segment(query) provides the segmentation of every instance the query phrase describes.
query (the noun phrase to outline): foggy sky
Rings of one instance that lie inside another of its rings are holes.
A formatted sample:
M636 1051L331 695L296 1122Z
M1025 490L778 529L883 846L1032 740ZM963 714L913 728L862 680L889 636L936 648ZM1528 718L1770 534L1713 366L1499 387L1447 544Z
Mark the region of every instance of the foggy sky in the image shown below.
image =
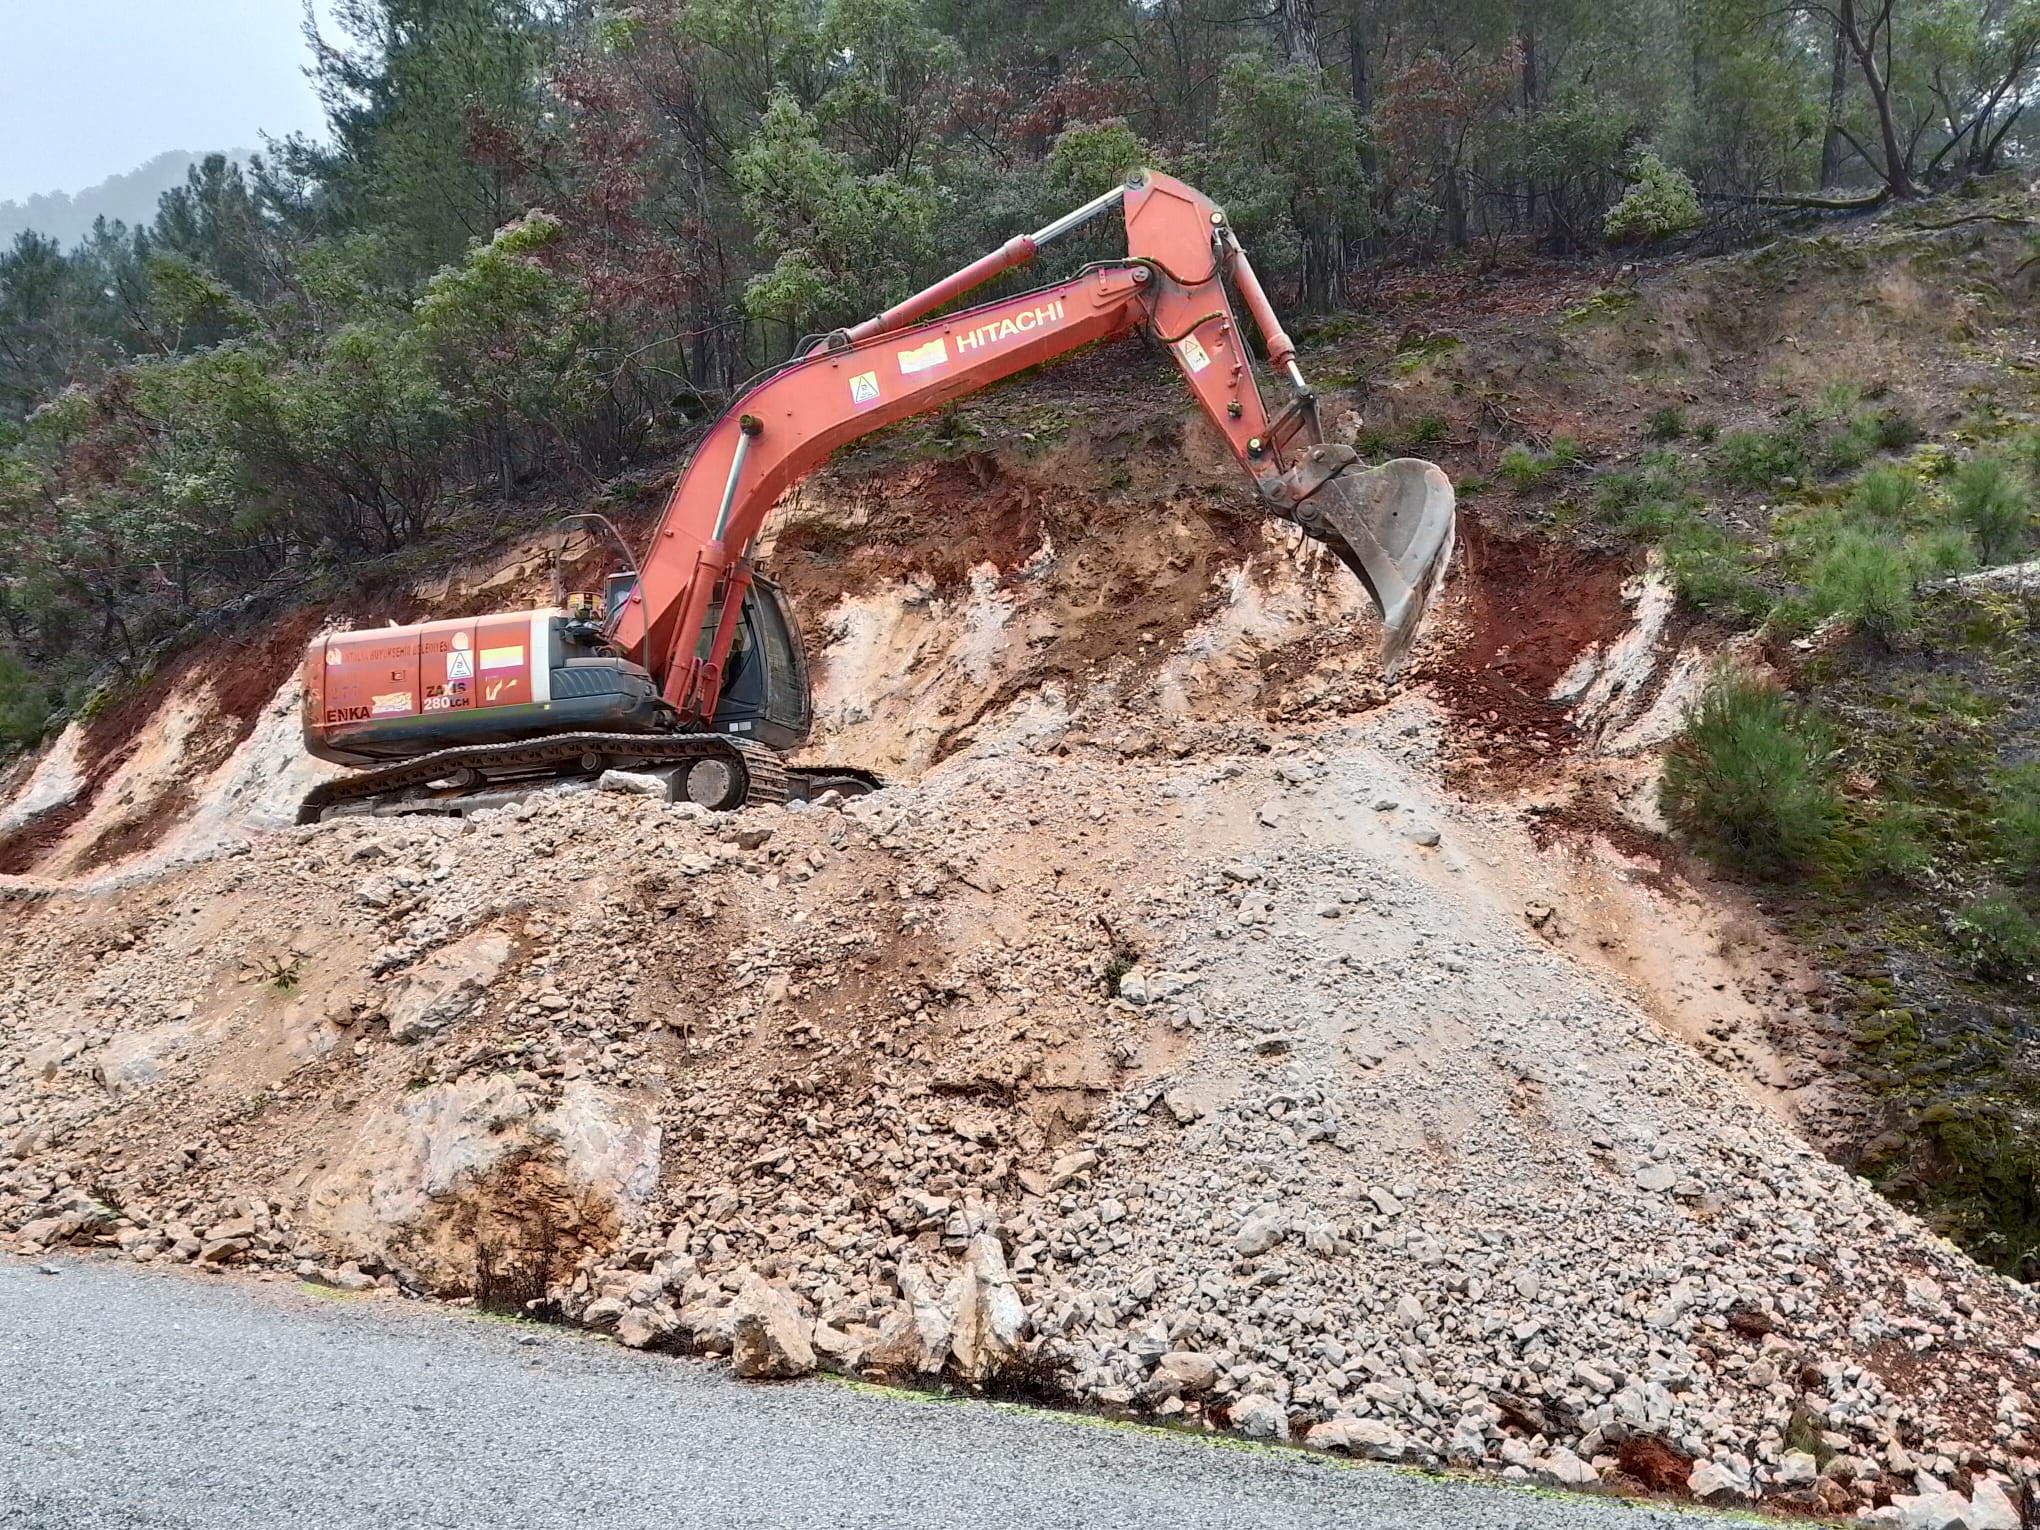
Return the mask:
M208 151L261 146L261 135L319 130L322 120L312 88L302 72L311 55L302 35L302 0L0 0L0 201L53 191L77 192L170 150Z

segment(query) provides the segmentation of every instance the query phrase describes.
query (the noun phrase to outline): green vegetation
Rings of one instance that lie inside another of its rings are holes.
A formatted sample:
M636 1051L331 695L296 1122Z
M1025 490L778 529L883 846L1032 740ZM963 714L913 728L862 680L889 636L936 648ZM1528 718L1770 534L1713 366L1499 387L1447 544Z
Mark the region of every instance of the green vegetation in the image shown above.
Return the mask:
M1330 337L1352 322L1332 316L1382 261L1403 267L1517 246L1564 257L1679 234L1749 194L1984 175L2007 160L2040 63L2003 19L1898 0L1875 92L1800 5L1632 0L1538 17L1534 37L1503 8L1448 6L1407 27L1336 18L1320 4L1254 8L1084 0L1012 12L939 0L641 0L348 0L322 40L314 82L330 113L324 136L196 163L145 218L21 237L0 254L0 750L28 742L102 664L137 670L193 617L249 596L434 566L607 481L677 459L737 385L814 334L852 323L1153 163L1221 202L1285 315ZM1713 443L1723 485L1765 493L1905 448L1908 424L1851 397L1828 412ZM1687 496L1649 492L1617 512L1624 534L1667 541L1696 592L1720 586L1725 554L1687 529ZM1065 275L1119 247L1106 219L986 295ZM2023 536L2005 498L1980 491L1968 523L1984 556ZM1578 461L1558 443L1508 455L1500 476L1524 488ZM1446 421L1425 417L1379 440L1385 451L1427 454L1448 440ZM1639 292L1617 281L1566 322L1621 324ZM1397 369L1419 371L1458 341L1429 332L1397 347ZM1713 425L1662 410L1652 438L1711 442Z
M1768 490L1793 481L1809 471L1805 443L1800 433L1792 430L1735 430L1722 433L1713 449L1710 460L1716 477L1729 487L1758 491Z
M1997 808L1993 824L2000 852L2011 874L2028 883L2040 882L2040 764L2024 764L2007 770L2001 774L1997 794Z
M1694 184L1685 174L1667 164L1655 153L1647 150L1638 155L1631 168L1634 178L1625 188L1623 195L1609 210L1602 226L1605 237L1612 243L1650 242L1693 229L1705 222Z
M2040 683L2040 595L2016 589L1913 583L1904 652L1876 643L1823 643L1797 664L1788 691L1770 691L1750 680L1717 682L1668 759L1662 796L1678 836L1716 863L1760 881L1775 911L1834 976L1837 1012L1854 1020L1861 1072L1892 1123L1863 1169L1989 1264L2029 1279L2040 1273L2040 1205L2031 1192L2040 1170L2040 1076L2027 1059L2040 966L2040 762L2040 720L2024 702ZM1967 546L1941 478L1960 465L1936 459L1911 493L1875 473L1784 527L1784 557L1796 564L1877 537L1887 595L1894 560L1920 565L1935 522Z
M1558 435L1551 438L1548 447L1541 451L1522 443L1512 444L1503 450L1497 464L1496 475L1518 491L1534 488L1556 473L1577 466L1580 461L1580 449L1577 442L1568 436Z
M1669 442L1678 440L1689 433L1688 425L1683 411L1676 406L1666 406L1653 411L1646 423L1645 434L1648 439L1655 442Z
M1729 867L1763 877L1778 878L1801 873L1820 863L1841 813L1830 762L1831 745L1817 719L1778 688L1729 672L1712 681L1679 743L1666 755L1659 802L1666 819L1711 857Z
M2028 547L2033 523L2033 487L2012 462L1997 455L1977 455L1959 465L1949 479L1949 493L1956 515L1973 535L1979 557L1987 565L2011 560Z
M1915 569L1902 548L1888 539L1849 529L1840 534L1817 558L1808 577L1808 600L1815 615L1839 617L1889 643L1906 633L1912 625Z
M1948 928L1957 950L1979 979L2024 980L2040 969L2040 927L2020 904L2005 894L1995 894L1972 901L1950 919Z

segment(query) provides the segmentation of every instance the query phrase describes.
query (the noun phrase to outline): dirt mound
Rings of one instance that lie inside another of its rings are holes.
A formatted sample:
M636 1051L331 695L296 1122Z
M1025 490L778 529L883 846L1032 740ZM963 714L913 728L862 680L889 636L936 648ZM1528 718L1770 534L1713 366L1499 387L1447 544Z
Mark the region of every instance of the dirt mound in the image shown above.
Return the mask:
M1400 1458L1518 1465L1556 1479L1624 1469L1623 1446L1647 1435L1759 1492L1791 1485L1787 1440L1803 1415L1861 1482L2001 1463L2025 1447L2029 1297L1956 1255L1821 1158L1610 984L1551 949L1548 923L1586 917L1516 815L1435 794L1445 713L1411 702L1255 755L1194 720L1159 726L1148 758L1087 742L1093 714L1048 723L1022 706L921 786L887 791L842 815L808 809L717 819L630 795L567 793L458 824L354 820L269 836L246 852L95 899L59 898L2 916L23 959L2 993L0 1221L30 1246L79 1239L146 1258L268 1263L335 1280L531 1302L637 1343L724 1350L750 1281L776 1281L833 1363L874 1375L993 1377L1006 1365L1074 1400L1290 1434ZM980 1302L1009 1291L1024 1326L1001 1326ZM1894 1369L1894 1345L1935 1364Z

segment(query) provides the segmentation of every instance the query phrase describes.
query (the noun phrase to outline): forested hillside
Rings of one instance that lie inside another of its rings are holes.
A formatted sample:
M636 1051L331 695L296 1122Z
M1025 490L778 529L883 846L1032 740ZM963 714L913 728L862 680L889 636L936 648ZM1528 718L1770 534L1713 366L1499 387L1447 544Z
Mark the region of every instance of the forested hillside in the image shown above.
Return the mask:
M675 450L717 394L811 333L853 320L1147 162L1178 172L1221 200L1292 314L1336 310L1382 269L1530 249L1565 257L1732 232L1783 204L1906 197L2006 163L2031 143L2040 25L2037 0L1633 0L1415 5L1403 0L1286 0L1262 10L1209 0L642 0L347 0L317 56L329 134L195 167L146 228L100 234L74 249L25 233L0 260L0 743L24 743L104 663L133 664L193 614L480 523L535 492L590 485Z
M24 232L32 232L67 248L91 237L95 225L101 220L135 227L152 221L162 194L184 183L190 171L207 156L184 151L172 151L156 155L145 164L74 193L54 192L29 196L19 201L0 201L0 243L13 244ZM229 150L224 157L230 160L247 160L250 150Z

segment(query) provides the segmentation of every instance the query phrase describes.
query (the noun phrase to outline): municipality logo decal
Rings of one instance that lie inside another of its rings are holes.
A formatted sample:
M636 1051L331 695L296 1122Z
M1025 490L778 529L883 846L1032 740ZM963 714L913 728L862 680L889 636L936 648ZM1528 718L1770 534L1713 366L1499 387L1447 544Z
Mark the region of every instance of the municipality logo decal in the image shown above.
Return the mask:
M868 372L851 377L850 382L850 392L853 405L864 405L879 401L880 393L875 372Z
M898 352L897 356L900 370L903 375L909 375L945 365L949 359L945 340L938 336L918 347Z

